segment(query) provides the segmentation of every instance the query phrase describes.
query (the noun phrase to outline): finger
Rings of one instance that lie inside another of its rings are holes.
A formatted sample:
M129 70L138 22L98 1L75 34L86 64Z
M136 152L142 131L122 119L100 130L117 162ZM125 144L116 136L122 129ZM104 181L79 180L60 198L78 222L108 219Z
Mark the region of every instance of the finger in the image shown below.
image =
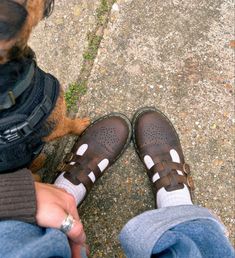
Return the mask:
M67 218L68 214L71 214L74 219L74 222L72 228L68 233L67 231L67 235L73 242L81 244L85 244L86 237L83 228L83 226L80 220L77 209L76 203L74 197L70 194L61 189L55 187L51 185L47 185L47 188L49 188L52 190L54 198L54 204L50 204L50 209L53 205L58 206L53 209L53 214L44 214L43 219L44 217L46 224L47 222L50 227L60 228L60 227L63 222L65 218Z
M90 253L88 247L89 246L81 246L77 244L73 243L75 242L70 241L70 246L72 253L72 258L88 258Z
M74 221L73 221L71 230L67 234L70 239L76 243L85 244L86 237L84 232L83 227L78 214L75 201L73 197L69 194L64 192L49 185L37 184L36 185L37 209L36 219L39 226L46 227L51 227L60 229L62 224L69 214L73 217Z
M60 229L62 224L67 217L69 213L69 212L64 210L63 208L56 205L49 205L47 209L47 210L51 209L51 212L44 213L42 216L39 212L37 215L37 224L43 227L51 227L55 228ZM74 217L72 213L71 215L73 216L74 220L72 226L71 231L67 232L67 236L73 241L80 244L85 244L86 237L84 232L82 223L81 223L80 219L76 220L77 216Z
M82 253L82 246L78 244L77 244L70 240L70 242L69 240L71 250L72 258L83 258Z
M84 231L83 226L80 219L77 208L76 203L73 197L69 194L65 203L67 205L64 207L66 212L69 214L71 214L74 219L74 223L72 228L67 234L67 235L70 239L76 243L85 244L86 238L85 232Z
M75 220L74 221L73 225L70 231L68 232L67 233L68 238L73 241L73 242L81 245L85 245L86 237L83 227L83 226L80 220L79 221Z

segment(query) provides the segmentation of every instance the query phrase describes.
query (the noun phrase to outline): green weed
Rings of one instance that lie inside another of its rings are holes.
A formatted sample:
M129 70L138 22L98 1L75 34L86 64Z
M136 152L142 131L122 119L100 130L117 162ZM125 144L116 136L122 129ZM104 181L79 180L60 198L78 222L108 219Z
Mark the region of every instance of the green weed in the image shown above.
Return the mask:
M79 83L71 83L68 87L65 93L65 99L67 108L69 111L72 110L76 111L77 109L77 103L80 97L84 95L87 91L87 87L86 82L83 82Z

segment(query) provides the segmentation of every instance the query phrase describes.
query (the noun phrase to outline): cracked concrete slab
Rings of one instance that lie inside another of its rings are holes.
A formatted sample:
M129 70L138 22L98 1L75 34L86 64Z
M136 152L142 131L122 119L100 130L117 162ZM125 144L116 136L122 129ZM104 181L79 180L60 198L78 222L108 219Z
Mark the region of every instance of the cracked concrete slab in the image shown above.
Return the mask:
M90 79L88 92L83 99L79 114L88 115L94 118L113 111L123 112L131 118L136 109L143 106L156 106L168 116L175 126L180 136L186 159L191 165L196 185L195 198L194 202L213 210L223 221L230 231L230 238L234 241L234 160L233 137L234 128L233 97L233 80L234 74L232 41L233 37L233 22L234 18L232 1L215 0L211 1L191 1L119 0L113 9L109 25L104 35ZM132 144L123 156L104 176L97 184L80 210L94 257L121 257L122 252L118 242L118 234L123 225L132 217L146 210L154 209L154 201L148 180L143 167L133 149Z
M51 73L59 79L64 89L71 83L74 83L78 78L83 62L83 54L88 44L88 40L87 36L94 28L96 24L96 10L100 3L99 0L90 1L80 0L69 0L71 1L62 0L56 2L54 11L50 17L40 22L33 32L29 43L36 53L38 64L46 71Z
M79 116L89 116L93 119L113 111L125 113L131 118L135 110L143 106L156 106L170 118L179 133L186 158L192 169L196 185L195 203L212 209L223 221L230 231L230 239L234 241L234 160L233 137L234 128L233 97L233 81L234 77L233 62L234 41L233 35L234 27L233 0L204 0L200 1L186 0L168 0L164 1L154 0L118 0L113 7L108 27L105 32L91 75L87 94L80 101ZM131 144L129 148L116 164L106 172L93 189L79 211L88 236L92 257L124 257L118 241L118 234L122 227L130 218L154 207L154 200L145 171ZM65 86L76 80L82 61L82 54L87 43L86 34L93 26L94 12L97 1L64 1L56 2L56 9L51 18L43 22L35 31L31 43L37 54L39 64L46 70L57 76Z

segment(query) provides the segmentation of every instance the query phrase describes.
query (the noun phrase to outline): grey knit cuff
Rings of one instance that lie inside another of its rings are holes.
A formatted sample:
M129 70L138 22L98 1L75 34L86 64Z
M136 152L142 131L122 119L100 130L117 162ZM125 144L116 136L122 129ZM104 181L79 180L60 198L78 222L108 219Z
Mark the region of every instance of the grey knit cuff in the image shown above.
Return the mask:
M35 223L36 207L36 200L34 182L33 178L30 171L26 169L23 169L12 173L0 174L0 220L18 220L30 223Z

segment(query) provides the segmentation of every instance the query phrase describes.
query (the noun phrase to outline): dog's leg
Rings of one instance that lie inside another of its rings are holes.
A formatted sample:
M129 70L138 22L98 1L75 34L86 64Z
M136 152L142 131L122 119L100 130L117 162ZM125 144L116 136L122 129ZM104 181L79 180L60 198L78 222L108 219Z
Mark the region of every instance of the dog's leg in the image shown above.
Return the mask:
M67 128L68 126L69 132L69 133L79 135L85 130L90 123L90 119L86 117L86 118L81 119L79 118L74 119L66 118Z
M73 134L80 135L86 128L90 123L90 122L89 118L79 119L81 118L71 119L66 116L66 106L64 98L64 94L61 88L60 95L56 103L55 109L54 109L52 113L48 119L50 121L56 125L54 129L51 134L44 138L43 140L47 142L51 141L64 136L68 134Z
M41 169L45 163L46 158L45 154L40 154L37 158L33 160L33 161L29 167L29 168L32 172L33 174L37 173L37 171Z
M64 136L68 134L73 134L80 135L86 128L90 123L90 122L89 118L79 119L80 118L75 119L71 119L66 117L65 116L62 123L57 126L51 134L43 139L46 142L52 141L56 139Z
M30 169L32 173L34 178L34 181L39 182L41 182L41 178L37 173L43 166L45 163L46 158L45 154L41 154L34 160L33 161L29 167L29 171Z

